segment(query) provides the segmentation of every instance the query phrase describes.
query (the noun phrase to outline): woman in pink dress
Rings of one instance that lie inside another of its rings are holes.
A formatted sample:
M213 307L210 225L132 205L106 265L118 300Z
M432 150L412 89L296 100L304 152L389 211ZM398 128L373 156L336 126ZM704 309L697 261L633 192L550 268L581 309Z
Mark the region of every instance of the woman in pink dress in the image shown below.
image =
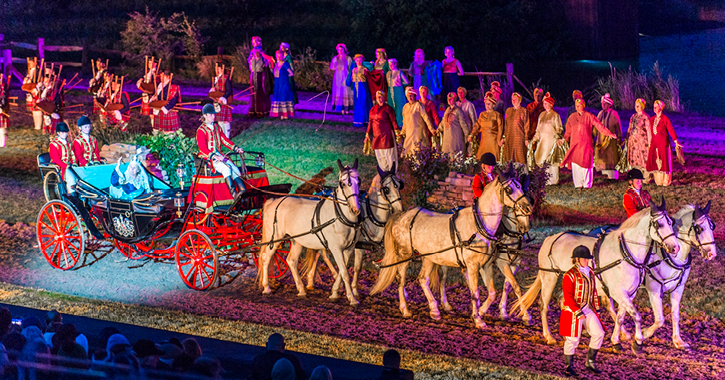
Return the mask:
M641 170L646 181L650 177L646 170L648 151L650 136L650 118L644 111L646 103L642 98L638 98L635 102L635 113L631 116L627 134L627 159L631 168Z
M334 111L341 111L343 115L353 111L354 99L353 90L346 85L346 79L352 63L352 58L348 55L348 51L345 44L340 43L336 47L337 55L331 61L330 66L330 70L334 71L332 90L332 107Z

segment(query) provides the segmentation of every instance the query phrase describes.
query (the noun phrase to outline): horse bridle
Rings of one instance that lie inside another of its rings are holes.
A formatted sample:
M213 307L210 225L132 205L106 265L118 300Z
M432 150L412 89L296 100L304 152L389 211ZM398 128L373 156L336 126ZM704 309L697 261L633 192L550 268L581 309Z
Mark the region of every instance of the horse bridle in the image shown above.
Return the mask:
M381 185L381 192L383 197L390 206L396 202L402 202L402 198L400 195L400 191L404 189L404 182L396 178L395 173L391 173L386 174L380 181ZM399 190L398 192L398 196L396 199L390 200L389 196L391 191L388 185L384 185L385 181L389 178L391 178L393 187Z
M514 215L517 218L521 216L530 216L532 211L525 211L520 203L522 199L527 200L526 195L522 190L521 196L514 200L512 196L513 189L509 186L513 180L513 177L501 182L500 198L504 200L504 196L510 200L513 204Z
M343 204L350 205L349 198L358 198L359 194L354 192L350 195L345 194L344 186L345 187L351 188L352 184L352 177L350 174L350 169L346 167L344 172L341 172L339 182L339 186L345 199L344 200Z
M693 223L688 231L688 235L692 232L694 232L695 238L697 244L688 243L696 248L703 257L706 253L704 247L708 245L715 245L715 241L713 240L709 242L702 243L700 239L700 235L704 230L694 219L694 214L693 217ZM705 220L709 225L711 231L714 231L716 227L715 223L712 220L708 215L704 215Z
M661 245L669 255L671 249L664 242L671 237L677 235L673 227L673 222L667 214L666 211L658 211L657 216L650 218L650 229L654 228L655 234L660 241L656 243ZM672 233L662 238L660 231L661 226L660 226L658 221L663 218L664 218L666 222L672 229Z

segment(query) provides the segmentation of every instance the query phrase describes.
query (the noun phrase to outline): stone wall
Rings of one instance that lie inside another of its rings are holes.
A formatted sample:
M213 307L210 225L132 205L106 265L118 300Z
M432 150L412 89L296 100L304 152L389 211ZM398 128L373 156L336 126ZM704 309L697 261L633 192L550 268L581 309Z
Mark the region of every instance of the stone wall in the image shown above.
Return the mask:
M454 172L449 172L447 177L441 179L436 176L439 188L427 199L429 203L440 206L441 208L448 209L458 206L470 206L474 198L472 187L473 176Z

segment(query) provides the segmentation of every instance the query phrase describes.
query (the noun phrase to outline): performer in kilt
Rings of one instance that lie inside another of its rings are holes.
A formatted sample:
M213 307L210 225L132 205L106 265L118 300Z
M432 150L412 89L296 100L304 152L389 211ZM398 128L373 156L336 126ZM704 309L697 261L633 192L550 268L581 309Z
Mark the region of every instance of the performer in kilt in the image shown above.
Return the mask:
M157 77L158 61L154 60L152 56L152 59L147 61L146 66L146 72L143 78L139 79L136 84L137 88L142 91L142 104L140 110L140 114L149 116L153 128L154 123L154 116L151 111L151 107L148 105L151 97L150 90L144 89L145 85L149 84L154 85L157 81Z
M232 117L231 106L227 104L229 100L231 100L233 95L232 90L232 83L229 75L226 74L223 62L218 62L215 69L215 75L213 85L209 92L211 93L217 91L223 93L223 96L217 98L213 98L215 101L214 106L219 111L216 115L216 121L226 136L230 138L230 132Z
M58 166L61 177L65 182L69 194L73 194L75 191L75 186L77 182L77 179L74 173L68 169L73 165L77 164L75 156L67 139L69 128L67 124L60 121L56 127L56 137L49 143L49 153L52 163Z
M209 160L216 171L223 175L232 195L235 199L246 191L246 187L241 177L243 171L246 175L246 169L243 164L241 170L232 161L221 153L222 146L239 153L241 156L244 152L243 149L232 142L220 129L215 120L217 112L213 104L207 104L202 108L203 122L197 131L196 138L199 149L199 157L203 159Z
M605 332L601 322L595 310L599 308L599 300L596 289L596 278L590 265L592 258L591 252L586 246L580 245L573 250L572 259L574 266L564 275L562 286L564 300L560 318L560 335L566 338L564 344L565 372L566 376L576 376L573 364L573 357L580 340L582 328L585 328L591 337L587 357L586 368L595 373L600 373L595 364L597 353L602 344Z
M107 123L111 125L118 125L122 131L126 131L130 117L130 98L127 92L123 91L122 81L113 80L111 86L111 92L106 104L106 108L113 104L120 104L124 107L118 110L107 110Z
M33 119L35 129L40 130L43 122L42 111L36 107L40 93L36 86L30 91L26 91L26 108L31 112ZM28 72L23 81L23 85L33 86L36 82L40 68L38 67L37 58L31 59L27 58Z
M475 175L472 182L472 186L475 199L481 196L486 185L494 181L497 177L497 175L494 171L497 163L496 158L492 152L486 152L481 157L480 161L481 171Z
M0 73L0 147L5 147L7 138L7 129L9 126L9 77L6 83L5 79L4 74Z
M95 75L89 82L89 90L93 95L94 101L92 114L97 115L101 115L102 119L105 116L101 106L105 101L106 93L108 90L109 85L107 75L106 64L100 60L96 60L96 66L97 70Z
M631 169L627 175L627 180L630 186L625 193L623 197L623 205L628 218L645 208L649 207L650 202L652 199L647 190L642 189L644 178L643 173L638 169Z
M55 80L51 77L52 69L48 68L43 82L39 83L38 86L39 95L37 99L36 106L42 114L42 124L43 134L54 134L56 126L61 120L60 112L63 106L63 100L61 95L56 92L56 85ZM42 107L37 104L42 103Z
M78 119L77 123L80 133L73 142L73 153L78 165L80 166L84 166L101 163L98 145L96 138L90 134L91 128L91 119L87 116L83 115Z
M181 101L180 94L180 89L178 85L171 84L171 79L172 75L168 69L161 73L161 83L158 84L155 95L152 98L152 100L164 100L169 102L164 106L153 110L153 114L155 115L154 130L170 133L174 132L180 128L178 112L173 110L174 106Z

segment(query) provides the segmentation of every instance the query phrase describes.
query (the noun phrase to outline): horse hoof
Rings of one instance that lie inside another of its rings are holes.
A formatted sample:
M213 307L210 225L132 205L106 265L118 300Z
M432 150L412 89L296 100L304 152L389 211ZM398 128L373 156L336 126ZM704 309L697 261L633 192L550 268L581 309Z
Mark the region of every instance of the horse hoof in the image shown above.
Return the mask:
M507 313L500 313L499 317L500 317L501 320L508 320L509 316Z
M360 302L354 299L350 301L350 306L355 307L359 306Z
M484 329L486 327L486 323L479 319L477 319L476 321L475 319L475 324L476 328L480 329Z
M446 304L443 305L443 309L447 312L451 312L453 310L451 306L451 305L446 303Z
M305 289L309 290L313 290L315 289L314 285L309 285L305 287L307 288Z
M689 349L690 345L687 343L683 341L679 342L675 342L675 347L678 349Z
M298 295L297 296L301 298L305 298L307 295L307 294L303 292L304 293L298 293Z
M412 317L412 313L411 313L407 311L403 312L402 311L403 317L404 318L410 318Z
M530 316L529 317L524 319L523 321L526 326L532 326L533 324L533 322Z
M622 343L617 343L612 346L614 352L617 353L621 354L623 352L623 348L621 344Z
M439 312L437 313L435 313L431 312L430 315L431 318L436 321L441 320L441 316Z
M354 297L357 298L359 298L360 295L358 291L357 290L353 290L353 292L352 292Z
M331 300L335 300L339 299L339 295L335 294L333 294L329 296L330 301Z
M262 293L264 295L268 295L272 293L271 289L264 289Z
M632 350L635 355L642 355L643 353L643 344L639 344L636 340L632 342Z
M556 340L552 337L546 337L547 345L556 345Z

